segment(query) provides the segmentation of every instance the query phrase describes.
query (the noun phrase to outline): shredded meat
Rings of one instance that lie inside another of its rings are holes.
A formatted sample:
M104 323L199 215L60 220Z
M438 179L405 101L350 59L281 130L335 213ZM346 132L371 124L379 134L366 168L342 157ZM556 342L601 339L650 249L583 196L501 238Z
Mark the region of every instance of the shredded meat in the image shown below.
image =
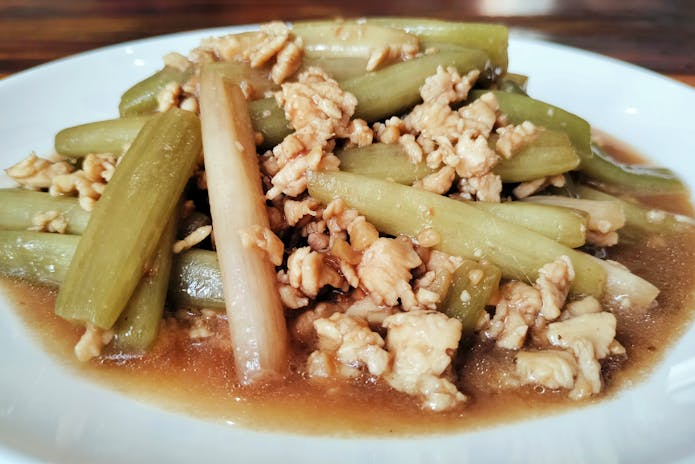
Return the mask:
M241 239L242 245L247 248L256 248L267 253L270 260L275 266L281 265L283 260L284 246L283 242L277 237L273 231L268 228L258 225L254 225L246 229L239 231Z
M318 201L311 197L308 197L303 200L299 201L288 199L283 203L284 215L289 226L294 226L304 217L308 215L311 216L316 216L320 205Z
M451 381L443 377L451 365L451 357L458 346L462 328L460 322L435 311L414 310L395 314L386 318L383 324L388 330L386 340L387 348L393 357L393 368L383 376L393 388L421 398L424 408L439 411L448 409L467 399Z
M75 346L74 351L77 358L80 362L85 362L100 355L104 346L106 346L113 338L114 334L114 330L104 330L88 323L86 327L85 331Z
M542 266L539 272L539 276L536 281L535 286L540 292L542 303L542 308L539 314L549 322L558 318L564 305L572 282L575 276L574 268L570 259L566 256L561 256L553 262Z
M32 231L49 232L54 232L63 234L66 232L68 225L68 220L62 212L51 210L50 211L38 212L32 217L32 226L28 229Z
M459 191L458 196L465 199L475 199L479 201L494 202L499 203L501 200L502 182L500 176L490 173L481 176L466 178L462 178L458 184Z
M581 399L600 392L602 388L602 381L599 361L610 354L624 354L624 348L615 341L616 321L614 314L605 312L583 314L560 322L550 323L547 330L547 337L552 345L566 349L574 355L578 363L579 371L574 387L570 393L570 399Z
M537 129L535 125L529 121L525 121L518 125L509 125L501 127L497 129L498 138L495 145L495 150L506 159L510 158L522 148L533 140L537 133Z
M530 181L522 182L516 187L514 188L513 193L516 198L521 199L526 198L544 189L549 186L559 187L563 187L566 182L564 175L555 175L557 176L544 177Z
M428 175L422 179L415 182L413 186L417 188L439 194L443 194L450 190L456 175L456 172L454 168L450 166L444 166L436 172Z
M357 268L357 272L361 282L370 292L377 303L393 306L397 305L399 298L404 309L408 310L417 306L417 301L409 282L412 276L410 271L422 263L420 258L414 250L410 241L406 239L379 238L365 250L361 261Z
M390 362L390 354L383 349L384 341L379 334L371 330L366 321L338 312L327 318L320 318L313 322L318 338L319 349L311 354L307 362L309 374L313 377L330 377L336 374L347 377L354 377L360 374L359 368L365 367L371 375L379 376L386 371Z
M313 298L317 295L319 290L327 285L336 288L340 288L347 290L345 281L338 272L327 264L324 259L325 254L312 251L309 246L296 249L289 257L287 264L289 283L294 288L299 289L306 295Z
M529 327L533 325L542 307L541 293L536 289L524 283L517 281L512 281L502 285L500 302L496 306L494 316L485 334L488 338L495 339L498 347L519 350L524 344Z
M404 43L405 44L383 46L372 51L368 59L366 70L368 71L372 71L378 68L381 64L399 59L405 60L410 59L417 55L419 48L418 46L412 44Z
M183 251L191 248L204 240L212 233L212 225L205 225L198 228L186 236L184 239L176 241L173 246L173 253L176 254L180 253Z
M362 144L371 143L371 134L364 141L365 124L351 121L357 102L353 95L340 89L337 82L320 69L312 67L301 73L297 81L283 84L280 92L275 95L294 131L272 150L272 168L265 167L266 171L274 172L271 182L273 187L266 194L270 200L282 195L297 196L306 190L306 170L337 169L339 161L335 156L328 152L332 147L331 140L336 137L343 138L357 137ZM266 158L264 164L269 165L270 161Z
M68 194L77 193L80 206L87 211L91 211L95 203L101 196L108 182L116 169L116 160L111 154L89 154L83 159L82 169L68 173L54 176L49 187L49 191L51 195L58 196L64 194Z
M34 190L51 187L53 180L55 177L67 174L73 171L73 167L66 162L52 162L46 159L39 157L33 153L25 159L5 170L6 174L14 180L20 185L25 188Z
M570 389L574 387L575 379L577 377L579 370L577 362L570 352L555 350L540 350L538 351L521 351L517 354L515 359L516 373L522 385L528 384L541 385L551 389L557 389L561 388Z

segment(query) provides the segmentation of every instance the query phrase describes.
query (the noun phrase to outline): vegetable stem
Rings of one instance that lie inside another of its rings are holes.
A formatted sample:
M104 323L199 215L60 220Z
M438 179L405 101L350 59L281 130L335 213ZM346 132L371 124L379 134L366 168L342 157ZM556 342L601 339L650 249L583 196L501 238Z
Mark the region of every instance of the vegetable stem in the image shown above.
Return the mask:
M110 329L125 307L140 279L152 254L193 170L201 149L200 123L197 116L187 111L172 109L153 118L146 124L114 173L101 198L96 204L56 300L56 313L65 319L91 323L103 329Z
M573 285L574 292L602 296L606 272L588 256L558 243L542 235L506 221L462 202L407 186L342 172L312 172L309 177L308 189L312 196L326 203L336 198L341 198L351 207L356 209L381 232L393 235L406 235L415 239L424 228L431 228L440 236L440 242L434 247L449 254L476 260L486 259L500 268L504 277L519 279L529 282L535 281L539 268L565 254L574 264L576 275Z
M221 75L211 70L203 69L200 87L200 101L206 173L212 220L214 229L237 373L240 382L247 384L266 381L283 374L287 368L287 337L283 308L276 285L274 268L265 252L256 248L244 247L240 233L252 226L269 227L254 141L254 136L245 98L238 85L225 80Z

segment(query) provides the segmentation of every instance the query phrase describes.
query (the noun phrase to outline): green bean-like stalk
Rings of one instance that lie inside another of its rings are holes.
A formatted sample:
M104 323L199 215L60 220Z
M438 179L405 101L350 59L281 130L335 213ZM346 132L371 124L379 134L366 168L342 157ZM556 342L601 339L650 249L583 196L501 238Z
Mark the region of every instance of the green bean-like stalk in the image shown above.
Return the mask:
M633 242L644 238L646 234L671 234L684 231L695 226L695 220L688 216L672 213L640 204L636 200L624 198L609 194L588 186L579 184L575 187L580 197L588 200L607 201L620 204L625 216L625 226L620 231L621 242L626 236Z
M424 229L432 229L441 239L435 248L450 254L476 260L486 259L501 269L503 276L533 282L537 278L539 268L565 254L572 260L577 275L573 283L573 292L580 294L586 293L599 297L603 294L606 272L587 255L562 245L544 236L509 222L462 202L439 195L394 183L343 172L313 172L309 177L308 188L312 196L326 203L336 198L341 198L351 207L356 209L381 232L392 235L406 235L415 239Z
M612 201L571 198L562 196L550 195L539 195L526 198L522 201L538 204L554 206L574 210L584 211L588 216L588 228L595 231L607 232L616 231L624 226L626 221L624 212L622 206L619 202Z
M683 183L669 169L627 165L615 161L596 146L591 144L591 128L588 122L578 116L560 108L524 95L499 91L493 91L499 103L501 111L508 116L511 123L518 124L526 120L550 130L562 131L567 134L575 148L580 160L579 170L589 177L599 182L615 186L623 190L657 193L678 193L686 191ZM487 91L475 90L470 93L470 98L477 98Z
M172 217L163 232L153 256L149 267L140 281L126 307L114 325L114 337L108 348L118 353L126 353L132 355L143 355L149 350L156 340L165 306L167 296L172 264L172 248L176 235L176 220Z
M183 84L192 76L195 71L193 65L182 71L174 67L166 66L164 68L145 79L137 83L124 92L121 98L119 106L119 113L122 117L148 114L156 111L158 106L157 98L160 93L166 86L172 82L179 84Z
M57 153L67 157L80 158L92 153L108 153L118 156L122 155L128 148L139 132L151 116L147 115L133 116L94 122L65 128L55 135L55 149Z
M56 288L61 285L79 242L81 236L42 232L7 230L0 230L0 276L22 280L31 284ZM173 309L194 307L225 310L219 264L215 252L193 248L174 256L169 282L168 297Z
M201 149L200 123L196 115L187 111L172 109L155 117L145 125L114 173L101 198L96 204L59 292L56 303L56 313L65 319L92 324L103 329L111 328L125 307L142 276L181 194L193 170Z
M34 226L34 217L41 213L54 212L61 215L66 224L65 234L82 234L86 227L90 216L89 212L81 208L76 197L60 196L53 196L45 192L9 188L11 189L0 189L0 229L7 230L26 230Z
M449 316L457 318L461 321L464 336L470 334L475 330L482 315L493 294L498 291L501 275L500 269L489 263L466 259L454 273L451 286L441 310Z

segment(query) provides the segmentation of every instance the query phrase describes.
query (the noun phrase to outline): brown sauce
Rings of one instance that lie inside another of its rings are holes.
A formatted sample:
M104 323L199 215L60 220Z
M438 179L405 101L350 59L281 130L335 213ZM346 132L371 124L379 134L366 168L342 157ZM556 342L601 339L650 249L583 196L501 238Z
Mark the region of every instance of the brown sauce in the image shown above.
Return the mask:
M383 436L457 432L554 413L603 401L644 378L688 327L693 319L693 290L695 286L695 232L686 232L662 241L651 241L637 247L617 246L609 250L609 257L625 264L635 273L654 283L661 290L658 307L640 315L618 310L618 340L627 348L628 360L609 360L602 366L606 385L603 393L588 401L574 402L568 399L566 391L542 391L538 388L500 389L500 371L509 370L513 356L488 344L477 344L464 355L457 367L460 378L459 388L471 398L466 405L445 413L424 412L415 399L394 391L385 385L350 381L308 382L297 369L292 369L286 381L266 388L242 388L236 384L231 351L225 343L226 323L221 317L214 321L220 328L218 334L203 341L191 340L173 316L163 322L159 340L151 353L142 359L108 358L83 364L75 360L72 350L82 331L52 314L56 292L13 281L4 281L7 294L19 314L45 349L76 372L132 397L152 402L164 408L203 418L257 429L321 435L348 436ZM646 197L647 204L685 214L693 214L687 197ZM294 348L295 364L299 365L306 353ZM627 161L625 151L612 151Z

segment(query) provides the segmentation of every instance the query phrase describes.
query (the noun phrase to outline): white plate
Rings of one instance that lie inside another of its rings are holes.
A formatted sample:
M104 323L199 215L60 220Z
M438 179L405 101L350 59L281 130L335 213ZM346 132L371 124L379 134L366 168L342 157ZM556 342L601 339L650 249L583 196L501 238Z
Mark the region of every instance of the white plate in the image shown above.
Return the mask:
M514 461L555 462L682 462L695 460L695 330L691 328L647 380L601 404L553 416L451 436L398 439L368 439L348 440L261 433L173 414L134 400L69 373L41 350L4 300L0 302L0 460L15 462L170 462L349 462L510 462ZM594 125L627 142L662 165L675 169L691 186L695 185L695 138L692 130L695 90L632 65L571 48L515 37L510 43L511 70L530 75L530 94L584 116ZM0 81L0 166L7 167L34 150L41 154L51 152L53 134L66 126L117 116L117 100L124 89L159 68L163 53L174 50L184 52L195 46L201 37L230 31L230 28L180 34L114 46L44 65Z

